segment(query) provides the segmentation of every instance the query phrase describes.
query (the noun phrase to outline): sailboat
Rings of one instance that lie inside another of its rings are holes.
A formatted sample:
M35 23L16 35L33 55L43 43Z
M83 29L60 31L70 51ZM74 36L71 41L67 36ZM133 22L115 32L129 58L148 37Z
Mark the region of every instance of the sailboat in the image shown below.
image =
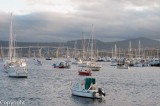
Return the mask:
M52 65L54 68L59 68L59 69L68 69L71 68L71 62L69 56L68 56L68 48L67 48L67 53L66 53L66 61L63 60L63 61L59 61L59 57L58 57L58 61L56 63L53 63L53 65ZM58 56L58 55L57 55Z
M91 44L91 61L89 65L88 64L88 68L89 68L93 71L100 71L101 67L101 66L96 63L94 58L93 57L94 53L93 55L93 37L94 33L93 24L92 26L92 37L91 41L92 39Z
M52 60L52 59L49 55L49 47L48 49L47 56L46 60Z
M25 78L28 76L28 72L26 68L27 65L25 60L16 58L15 54L16 55L15 43L15 39L13 39L12 28L12 15L11 13L11 18L10 33L9 48L9 59L5 61L4 66L5 73L6 72L8 72L8 76L10 77Z

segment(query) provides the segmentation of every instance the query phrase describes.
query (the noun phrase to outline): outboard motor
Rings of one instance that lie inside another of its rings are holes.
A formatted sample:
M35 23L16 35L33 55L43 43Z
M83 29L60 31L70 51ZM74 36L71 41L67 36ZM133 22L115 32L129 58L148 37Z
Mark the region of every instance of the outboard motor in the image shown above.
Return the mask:
M101 97L101 95L105 96L106 95L102 90L101 88L98 88L98 92Z

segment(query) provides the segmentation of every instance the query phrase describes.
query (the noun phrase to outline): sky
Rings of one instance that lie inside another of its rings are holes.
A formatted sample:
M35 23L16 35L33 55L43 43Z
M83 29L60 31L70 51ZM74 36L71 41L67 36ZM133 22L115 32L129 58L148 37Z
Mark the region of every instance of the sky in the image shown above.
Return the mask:
M94 35L96 39L106 42L118 41L123 40L136 38L141 37L145 37L153 39L160 40L160 0L0 0L0 40L9 40L10 28L11 13L13 13L13 32L16 36L16 40L24 42L24 41L29 42L61 42L73 40L82 39L84 35L86 38L91 38L91 35Z

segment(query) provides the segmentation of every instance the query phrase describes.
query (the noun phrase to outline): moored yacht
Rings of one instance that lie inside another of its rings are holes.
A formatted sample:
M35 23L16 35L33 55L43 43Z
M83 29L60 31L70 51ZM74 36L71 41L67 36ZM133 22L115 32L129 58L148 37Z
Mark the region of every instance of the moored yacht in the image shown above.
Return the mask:
M11 16L11 21L10 32L9 47L9 59L5 61L4 66L4 71L7 72L8 72L8 76L11 77L19 77L17 78L21 77L25 77L25 79L28 75L28 72L26 68L27 65L25 60L18 58L16 58L16 54L15 43L15 39L12 38L14 38L12 34L12 13Z

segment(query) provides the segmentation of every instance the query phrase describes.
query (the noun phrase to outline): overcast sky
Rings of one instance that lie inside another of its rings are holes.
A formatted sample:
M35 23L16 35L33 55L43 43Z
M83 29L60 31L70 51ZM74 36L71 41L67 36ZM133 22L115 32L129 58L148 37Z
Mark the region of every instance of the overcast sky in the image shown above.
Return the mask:
M64 41L73 40L82 38L82 31L85 38L91 38L91 27L93 23L96 38L105 42L112 41L123 40L133 38L142 37L146 37L154 39L160 40L160 0L0 0L0 40L9 40L10 17L10 13L13 12L13 29L16 36L17 41L26 41L47 42Z

